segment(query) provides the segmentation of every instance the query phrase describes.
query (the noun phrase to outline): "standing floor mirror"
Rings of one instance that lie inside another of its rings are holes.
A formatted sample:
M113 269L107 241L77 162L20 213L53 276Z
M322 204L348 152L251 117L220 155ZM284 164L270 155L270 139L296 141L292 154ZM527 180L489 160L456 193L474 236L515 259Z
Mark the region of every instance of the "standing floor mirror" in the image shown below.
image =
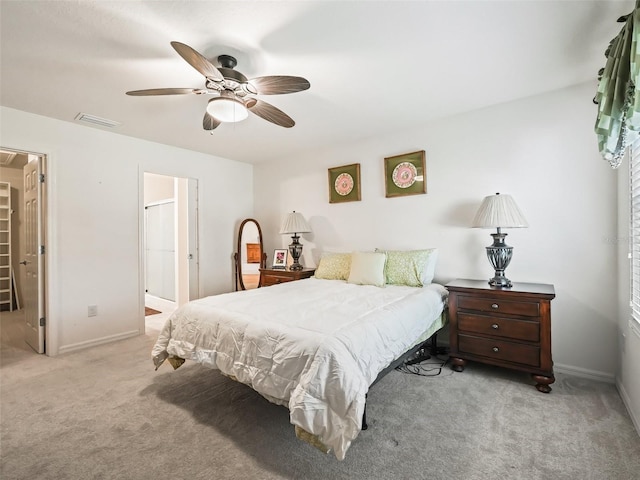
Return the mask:
M236 290L244 290L256 288L260 287L260 268L266 268L266 254L263 248L262 233L259 223L253 219L244 219L240 225L238 233L237 250L234 255L236 270Z

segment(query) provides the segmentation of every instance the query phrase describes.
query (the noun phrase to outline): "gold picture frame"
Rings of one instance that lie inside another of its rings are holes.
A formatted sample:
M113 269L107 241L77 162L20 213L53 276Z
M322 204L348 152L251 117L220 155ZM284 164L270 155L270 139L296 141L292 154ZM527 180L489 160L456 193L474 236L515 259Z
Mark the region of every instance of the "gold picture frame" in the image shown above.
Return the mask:
M329 203L341 203L361 200L360 171L360 163L328 168Z
M426 179L425 150L384 158L385 180L385 193L387 198L394 197L421 194L426 194Z

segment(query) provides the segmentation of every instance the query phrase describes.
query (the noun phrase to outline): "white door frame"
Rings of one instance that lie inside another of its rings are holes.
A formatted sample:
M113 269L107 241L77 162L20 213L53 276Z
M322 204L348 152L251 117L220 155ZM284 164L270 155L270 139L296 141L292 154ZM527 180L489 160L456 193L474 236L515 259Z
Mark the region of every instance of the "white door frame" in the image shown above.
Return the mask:
M42 282L45 324L45 356L57 356L59 347L58 327L57 320L59 316L59 305L57 301L59 297L59 290L56 285L59 284L54 280L57 276L57 246L56 242L57 224L56 205L54 199L53 185L55 185L55 176L53 155L44 151L34 151L27 148L20 148L2 144L1 149L29 155L35 155L41 158L42 166L41 172L44 176L45 180L42 186L42 193L41 202L42 214L40 218L42 235L41 241L45 248L45 252L43 260L44 277Z
M189 208L189 231L195 237L189 239L195 242L194 258L189 263L190 269L194 268L196 272L194 276L198 279L197 286L197 298L202 297L199 267L199 232L198 228L199 222L199 203L198 180L175 173L146 168L139 166L138 178L139 182L139 206L138 210L139 222L139 253L138 257L139 261L138 273L139 309L139 333L145 334L145 258L144 245L145 234L144 175L145 173L149 173L177 178L185 178L189 180L190 193L188 196L190 201L195 198L197 211L194 216ZM195 225L191 223L195 219ZM190 292L190 297L193 293L194 292Z

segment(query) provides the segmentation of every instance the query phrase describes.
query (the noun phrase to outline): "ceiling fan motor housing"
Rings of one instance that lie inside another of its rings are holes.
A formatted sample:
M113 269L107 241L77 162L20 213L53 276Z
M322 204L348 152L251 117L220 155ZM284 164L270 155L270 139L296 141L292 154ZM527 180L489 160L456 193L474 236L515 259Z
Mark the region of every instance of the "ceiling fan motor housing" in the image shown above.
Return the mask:
M220 67L234 69L237 65L237 61L235 57L228 55L225 54L218 56L218 63L222 66Z
M233 69L224 67L219 67L218 69L221 73L224 76L225 80L232 81L239 83L247 83L247 78L241 73Z

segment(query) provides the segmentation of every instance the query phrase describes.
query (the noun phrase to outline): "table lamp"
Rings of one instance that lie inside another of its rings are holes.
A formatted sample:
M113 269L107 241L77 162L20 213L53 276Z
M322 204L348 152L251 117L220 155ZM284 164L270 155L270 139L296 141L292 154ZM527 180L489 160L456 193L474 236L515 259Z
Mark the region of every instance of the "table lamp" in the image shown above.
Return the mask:
M487 256L495 271L494 276L488 281L491 286L502 288L512 288L512 283L505 275L505 271L511 260L514 248L505 243L506 233L501 232L501 228L519 228L528 227L528 224L522 213L513 199L510 195L497 194L485 197L475 216L472 227L477 228L497 228L497 232L491 234L494 241L491 246L486 247Z
M298 233L306 233L311 232L310 226L308 224L302 214L294 211L288 214L280 230L280 234L293 234L292 238L292 242L289 246L289 249L293 262L289 269L295 271L304 269L303 267L299 262L299 257L302 255L303 245L299 243L299 238Z

